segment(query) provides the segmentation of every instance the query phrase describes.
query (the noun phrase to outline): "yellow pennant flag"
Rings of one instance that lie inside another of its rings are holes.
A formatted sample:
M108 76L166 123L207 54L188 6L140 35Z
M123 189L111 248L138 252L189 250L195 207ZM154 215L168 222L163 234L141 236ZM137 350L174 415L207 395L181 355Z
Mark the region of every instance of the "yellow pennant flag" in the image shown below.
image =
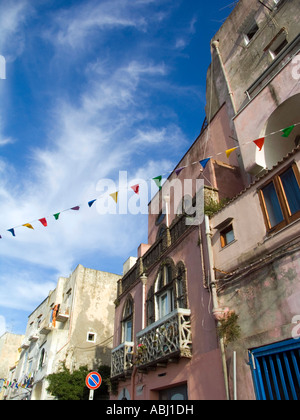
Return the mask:
M226 155L228 159L234 150L235 152L235 150L239 148L237 147L230 149L226 151Z
M114 200L117 204L118 198L118 192L116 192L109 195L114 199Z
M22 226L26 227L30 229L33 229L34 230L33 226L31 224L27 223Z

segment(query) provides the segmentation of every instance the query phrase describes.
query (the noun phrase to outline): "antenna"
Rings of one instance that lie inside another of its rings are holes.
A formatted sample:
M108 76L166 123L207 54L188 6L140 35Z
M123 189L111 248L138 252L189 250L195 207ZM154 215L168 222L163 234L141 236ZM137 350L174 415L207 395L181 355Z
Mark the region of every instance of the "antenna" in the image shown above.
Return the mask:
M232 8L236 6L239 1L240 0L235 0L234 2L229 4L230 5L225 6L218 10L221 11L222 11L227 8Z

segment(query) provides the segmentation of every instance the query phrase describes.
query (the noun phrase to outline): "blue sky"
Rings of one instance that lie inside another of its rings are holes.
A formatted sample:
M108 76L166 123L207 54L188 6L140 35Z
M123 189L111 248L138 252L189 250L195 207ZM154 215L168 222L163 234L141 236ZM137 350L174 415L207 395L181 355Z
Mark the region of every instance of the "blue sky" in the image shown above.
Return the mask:
M0 80L0 236L0 336L6 329L19 334L25 332L27 317L55 286L59 276L69 276L79 263L90 268L122 274L122 264L131 255L135 256L138 244L147 242L147 217L143 215L99 215L96 207L82 206L79 212L65 212L57 222L47 216L98 197L97 186L100 179L107 178L117 181L120 170L127 171L130 179L147 179L172 170L199 133L204 119L206 73L210 62L209 42L232 9L230 0L217 0L210 2L191 0L89 0L82 1L19 0L0 0L0 54L6 58L6 80ZM35 223L34 230L18 227L15 238L6 230L46 216L48 221L48 227Z

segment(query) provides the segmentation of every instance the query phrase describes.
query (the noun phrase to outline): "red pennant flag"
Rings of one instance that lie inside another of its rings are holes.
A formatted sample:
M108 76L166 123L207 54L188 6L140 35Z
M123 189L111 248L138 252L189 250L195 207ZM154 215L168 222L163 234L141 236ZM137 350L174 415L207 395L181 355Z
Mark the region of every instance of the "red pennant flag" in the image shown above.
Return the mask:
M39 220L44 227L47 227L47 222L46 218L41 218L43 219L39 219Z
M138 185L133 186L131 187L132 189L135 193L135 194L139 194L139 187L141 186Z
M265 139L266 138L261 138L254 141L254 142L257 146L259 149L259 151L261 151L264 145Z
M72 208L70 209L76 211L80 210L80 206L76 206Z

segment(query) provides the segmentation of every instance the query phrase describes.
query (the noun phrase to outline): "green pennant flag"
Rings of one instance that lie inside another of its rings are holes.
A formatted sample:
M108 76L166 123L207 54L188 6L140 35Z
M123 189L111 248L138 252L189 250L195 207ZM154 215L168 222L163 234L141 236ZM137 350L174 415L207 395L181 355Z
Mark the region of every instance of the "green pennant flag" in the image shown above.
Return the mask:
M153 178L153 179L160 191L162 188L161 184L162 180L162 176L160 176Z
M55 214L53 215L56 221L57 219L58 221L60 214L60 213Z
M292 126L286 128L282 130L283 133L282 137L288 138L292 131L294 130L295 126L296 125L292 125Z

